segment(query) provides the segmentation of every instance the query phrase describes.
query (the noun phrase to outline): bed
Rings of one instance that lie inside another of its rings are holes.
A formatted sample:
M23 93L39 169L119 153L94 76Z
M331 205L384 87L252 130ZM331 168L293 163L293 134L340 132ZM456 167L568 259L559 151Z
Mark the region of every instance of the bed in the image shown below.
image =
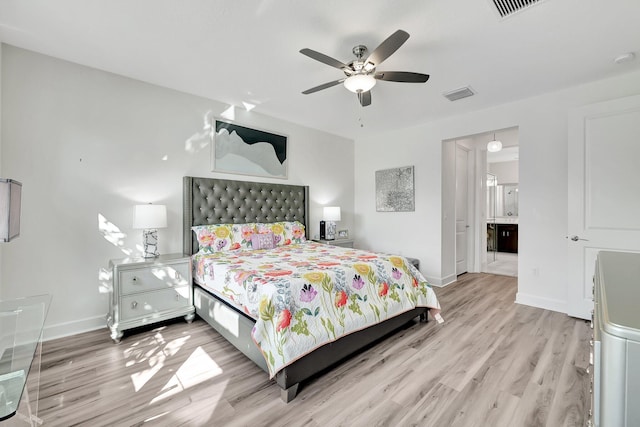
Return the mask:
M348 249L308 242L277 247L272 250L248 252L242 259L242 248L233 251L203 255L196 234L192 231L193 227L226 224L259 224L266 226L276 223L301 224L306 234L309 229L309 188L304 186L192 177L184 177L183 222L184 252L194 257L194 265L205 271L207 265L234 268L235 276L241 276L242 284L246 287L246 276L237 268L248 266L251 262L260 263L264 256L288 261L287 269L281 268L281 264L270 264L272 274L284 271L298 278L312 273L292 273L294 264L304 264L303 269L321 268L320 274L329 275L327 262L318 267L311 267L306 263L300 263L295 256L304 256L304 252L319 252L310 256L315 259L329 258L354 259L368 256L361 251L340 252ZM278 365L267 345L270 332L275 337L284 337L282 311L279 318L273 318L273 328L265 333L265 319L272 320L274 309L263 300L257 301L254 308L248 308L249 303L235 299L233 291L225 292L208 286L200 271L194 271L194 277L201 277L194 285L194 302L197 314L273 378L281 389L281 399L287 403L295 397L301 383L359 350L396 330L417 317L426 322L429 309L425 303L404 309L398 314L367 327L355 326L345 335L313 347L312 351L301 351ZM394 274L401 275L405 273L422 277L410 263L402 261L401 257L394 257L400 272L394 268ZM341 294L333 290L336 296L335 307L346 306L347 300L339 300ZM300 308L311 316L318 316L318 306L315 310ZM438 300L430 299L429 307L439 310ZM291 312L284 319L286 328L291 320ZM254 264L251 271L260 270L261 264ZM265 339L257 338L260 329ZM386 293L390 290L381 288L380 292ZM309 283L303 286L314 284L312 276ZM285 278L277 277L279 284ZM307 240L307 235L298 240ZM415 277L412 282L417 286Z

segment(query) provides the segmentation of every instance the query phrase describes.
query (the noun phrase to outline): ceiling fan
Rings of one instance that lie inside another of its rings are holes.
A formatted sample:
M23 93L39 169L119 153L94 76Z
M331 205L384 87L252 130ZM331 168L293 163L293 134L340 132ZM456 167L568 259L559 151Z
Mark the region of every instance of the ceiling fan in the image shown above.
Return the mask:
M304 94L310 94L343 83L347 89L357 94L360 104L364 107L371 104L371 90L378 80L409 83L424 83L429 79L429 75L419 73L399 71L376 71L376 68L406 42L409 37L408 33L402 30L398 30L385 40L364 60L368 50L366 46L362 45L355 46L352 51L356 59L346 64L319 52L307 48L299 50L302 54L328 65L342 70L346 77L311 88L302 92Z

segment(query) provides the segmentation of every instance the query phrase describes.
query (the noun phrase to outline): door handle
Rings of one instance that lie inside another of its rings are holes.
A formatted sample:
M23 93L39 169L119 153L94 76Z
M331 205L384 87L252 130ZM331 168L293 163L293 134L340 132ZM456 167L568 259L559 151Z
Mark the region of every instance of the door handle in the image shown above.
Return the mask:
M575 235L574 235L570 237L568 236L565 237L570 239L570 240L575 242L580 241L590 241L587 239L579 238L579 236Z

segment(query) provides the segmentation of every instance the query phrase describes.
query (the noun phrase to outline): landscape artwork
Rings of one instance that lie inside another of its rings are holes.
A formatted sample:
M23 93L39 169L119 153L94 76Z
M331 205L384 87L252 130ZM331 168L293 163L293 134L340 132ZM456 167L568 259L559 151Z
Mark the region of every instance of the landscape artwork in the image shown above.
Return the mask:
M287 137L269 132L245 127L216 119L214 140L212 146L212 171L277 178L287 178Z
M414 193L414 167L411 166L375 171L376 201L376 210L380 212L403 212L415 210Z

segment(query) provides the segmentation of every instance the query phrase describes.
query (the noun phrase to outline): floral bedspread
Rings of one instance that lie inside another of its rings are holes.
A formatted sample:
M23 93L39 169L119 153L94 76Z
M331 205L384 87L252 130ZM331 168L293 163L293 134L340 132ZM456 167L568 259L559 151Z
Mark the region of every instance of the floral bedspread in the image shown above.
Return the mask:
M418 270L404 258L309 242L295 245L279 246L273 249L261 250L217 252L212 254L195 254L194 259L195 276L209 283L216 282L217 291L257 320L251 336L260 348L266 360L272 377L281 369L311 351L342 336L367 327L419 306L432 308L432 316L441 310L438 301L431 287ZM222 268L211 268L211 262Z

